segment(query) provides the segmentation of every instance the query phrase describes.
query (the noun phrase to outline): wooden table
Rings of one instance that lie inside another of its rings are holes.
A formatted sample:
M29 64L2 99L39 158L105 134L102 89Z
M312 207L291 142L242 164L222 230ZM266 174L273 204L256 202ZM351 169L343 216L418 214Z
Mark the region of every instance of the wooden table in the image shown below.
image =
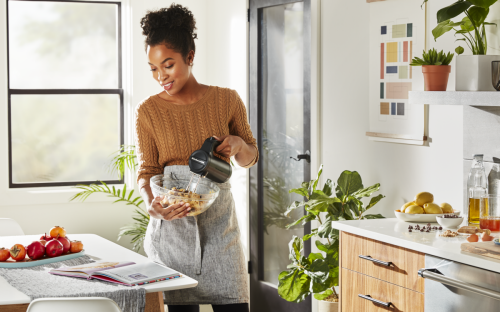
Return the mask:
M70 234L69 237L73 240L78 240L82 241L84 245L85 253L95 260L120 261L131 261L137 263L143 263L151 260L141 255L94 234ZM191 288L197 286L198 282L190 277L184 276L180 278L140 286L146 289L146 303L145 312L164 312L163 295L163 291L175 290L187 288ZM25 312L31 302L30 298L10 285L4 278L0 276L0 312ZM17 243L27 245L33 241L39 239L41 235L27 235L23 236L10 236L0 237L0 247L9 248Z

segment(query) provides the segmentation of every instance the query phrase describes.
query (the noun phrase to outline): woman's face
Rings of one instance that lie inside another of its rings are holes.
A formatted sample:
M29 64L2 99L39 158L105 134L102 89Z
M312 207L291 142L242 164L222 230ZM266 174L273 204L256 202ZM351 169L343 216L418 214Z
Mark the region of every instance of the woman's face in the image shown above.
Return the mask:
M194 56L194 52L192 51L188 54L187 61L185 61L181 54L173 50L168 48L164 44L153 46L148 46L147 51L148 60L152 73L153 77L169 95L173 95L179 92L184 86L190 77L191 75L191 66L188 64L192 63Z

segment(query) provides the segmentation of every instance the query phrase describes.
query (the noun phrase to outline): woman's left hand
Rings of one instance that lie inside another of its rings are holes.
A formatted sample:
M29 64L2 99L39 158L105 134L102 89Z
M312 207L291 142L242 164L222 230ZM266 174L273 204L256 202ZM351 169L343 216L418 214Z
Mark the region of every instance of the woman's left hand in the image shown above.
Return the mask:
M214 137L217 141L222 142L216 149L215 152L216 152L221 155L229 158L238 154L246 143L243 140L243 139L238 136L230 135L219 136L221 137L214 136Z

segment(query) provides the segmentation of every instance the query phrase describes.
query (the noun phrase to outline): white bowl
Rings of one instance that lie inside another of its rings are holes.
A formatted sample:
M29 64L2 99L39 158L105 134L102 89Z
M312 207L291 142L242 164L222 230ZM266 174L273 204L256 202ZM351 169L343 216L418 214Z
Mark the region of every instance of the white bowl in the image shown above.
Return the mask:
M436 220L442 227L449 228L458 228L463 221L464 219L463 217L455 218L443 218L442 216L438 216L437 218L436 216Z
M411 214L399 212L395 211L395 214L398 219L407 222L437 222L436 219L437 216L442 216L450 213L436 214ZM455 216L456 215L460 215L460 211L454 211Z

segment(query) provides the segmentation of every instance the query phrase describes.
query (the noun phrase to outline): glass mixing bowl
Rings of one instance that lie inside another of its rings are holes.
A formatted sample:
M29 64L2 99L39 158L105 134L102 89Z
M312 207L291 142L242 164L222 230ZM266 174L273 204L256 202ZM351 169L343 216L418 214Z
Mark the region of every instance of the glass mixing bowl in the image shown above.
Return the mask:
M190 192L190 193L179 191L186 188L190 180L184 179L164 179L164 175L160 174L152 177L150 180L150 186L155 197L164 196L162 203L164 207L181 202L182 201L190 204L191 210L187 215L190 216L195 216L204 212L212 205L219 194L219 188L215 183L205 179L200 179L195 193ZM195 187L191 187L192 190ZM192 180L197 180L196 178Z

